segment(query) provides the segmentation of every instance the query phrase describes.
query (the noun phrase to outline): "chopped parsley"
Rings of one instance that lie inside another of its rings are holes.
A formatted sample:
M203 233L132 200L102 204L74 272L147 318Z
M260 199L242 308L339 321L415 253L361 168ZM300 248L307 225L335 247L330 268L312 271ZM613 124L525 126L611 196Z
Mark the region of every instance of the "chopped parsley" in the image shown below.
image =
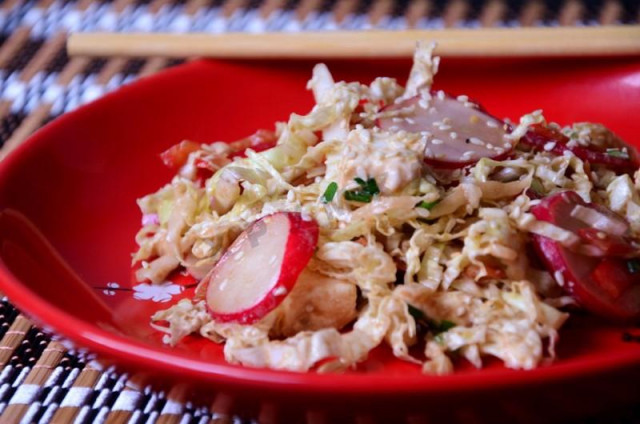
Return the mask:
M431 332L436 336L447 331L456 326L454 322L447 320L443 320L439 322L435 320L430 319L419 309L415 307L410 304L407 304L409 313L415 320L417 324L421 324L426 325Z
M629 272L633 274L640 273L640 260L638 259L631 259L627 261L627 267Z
M353 190L349 191L344 192L344 198L349 201L355 201L364 203L368 203L372 201L372 197L370 194L359 191Z
M373 196L380 193L380 191L376 181L375 178L370 178L365 181L363 179L356 177L354 180L361 186L362 190L363 191L368 193Z
M457 325L453 322L448 320L443 320L438 323L434 321L432 321L432 327L431 327L434 333L437 334L444 333Z
M338 186L336 182L331 182L327 187L321 199L323 203L328 203L332 201L335 196L336 192L337 192Z
M607 155L618 158L625 159L630 159L628 152L625 150L617 148L607 148L606 151Z
M536 193L537 194L543 196L545 193L545 191L541 181L537 178L533 178L531 182L530 189Z
M426 320L426 317L424 313L419 309L410 304L407 304L409 313L416 321L421 320Z
M439 200L438 200L430 202L422 201L417 204L416 207L424 208L425 209L430 210L434 207L439 203Z
M360 178L355 178L356 184L357 182L361 189L345 191L344 196L345 200L367 203L371 201L374 196L380 193L380 191L375 178L370 178L366 180L366 181Z

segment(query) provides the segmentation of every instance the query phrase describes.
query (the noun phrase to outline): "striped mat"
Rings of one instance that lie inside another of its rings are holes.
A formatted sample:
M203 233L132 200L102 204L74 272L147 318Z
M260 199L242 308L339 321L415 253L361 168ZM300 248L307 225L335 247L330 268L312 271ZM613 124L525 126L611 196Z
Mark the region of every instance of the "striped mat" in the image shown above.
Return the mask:
M117 0L113 1L71 0L0 0L0 134L1 156L47 122L122 85L181 62L167 59L67 58L64 48L67 33L80 31L245 32L285 31L431 28L504 26L637 24L640 20L640 0L265 0ZM101 365L90 353L74 349L37 328L4 297L0 303L0 423L256 423L258 418L225 415L216 405L193 405L179 386L165 392L135 385L136 378ZM629 410L610 412L585 422L593 424L623 424L640 423L639 405Z

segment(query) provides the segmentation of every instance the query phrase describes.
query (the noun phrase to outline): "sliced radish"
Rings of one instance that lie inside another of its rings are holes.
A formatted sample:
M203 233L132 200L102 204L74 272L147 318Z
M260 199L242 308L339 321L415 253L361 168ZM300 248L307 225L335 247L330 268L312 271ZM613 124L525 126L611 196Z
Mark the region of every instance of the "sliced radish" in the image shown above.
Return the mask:
M627 268L627 259L610 256L596 258L574 251L551 239L543 236L533 235L534 244L540 256L557 282L587 310L607 318L626 321L640 319L640 273L631 273ZM571 215L577 205L603 211L603 207L596 207L583 201L576 192L566 191L548 197L531 209L537 219L549 222L557 226L580 235L584 241L588 242L589 238L593 235L588 224ZM597 244L586 244L578 247L584 253L589 247L600 248ZM640 252L632 244L627 244L626 248L632 248L633 255L638 256ZM621 236L609 235L605 233L605 237L612 237L616 240L624 240ZM607 255L606 247L602 254ZM600 238L597 234L593 236Z
M605 258L597 265L591 274L591 278L614 299L618 299L624 292L632 287L634 283L634 275L630 273L624 261L618 258ZM635 283L638 282L636 277Z
M580 228L576 234L589 246L593 247L591 256L629 257L637 253L635 247L626 239L620 236L603 232L594 228Z
M379 128L390 130L394 129L420 133L425 132L430 133L425 152L425 163L442 168L460 168L474 163L483 157L487 157L499 160L507 156L512 149L514 143L505 138L506 132L505 124L463 97L458 99L440 94L432 93L431 100L426 102L417 96L385 108L383 112L399 111L398 116L390 116L378 119Z
M224 322L235 322L246 324L257 321L279 305L293 288L300 274L306 266L312 256L318 240L318 227L315 221L304 219L301 214L280 212L263 218L254 223L236 239L210 272L201 282L201 286L206 286L206 302L213 319Z
M570 151L584 161L589 163L606 165L613 168L617 168L624 171L636 168L640 166L640 160L634 148L627 145L622 145L610 146L613 148L625 148L629 154L627 158L612 155L605 150L600 149L593 146L586 147L578 145L574 146L568 145L570 139L558 130L541 124L536 124L531 127L525 135L521 138L520 142L537 150L543 151L548 151L559 155L563 155L565 151Z

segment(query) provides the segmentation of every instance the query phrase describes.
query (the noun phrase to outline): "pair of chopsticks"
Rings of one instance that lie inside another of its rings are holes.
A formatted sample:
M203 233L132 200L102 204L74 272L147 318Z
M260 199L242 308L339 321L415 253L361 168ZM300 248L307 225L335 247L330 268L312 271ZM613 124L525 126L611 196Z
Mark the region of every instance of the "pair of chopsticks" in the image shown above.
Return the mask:
M370 57L383 58L408 57L413 53L417 41L434 41L438 43L437 54L443 56L514 56L597 56L640 55L640 25L620 26L500 28L391 31L338 31L285 33L165 34L79 33L70 35L67 46L69 55L184 58L191 57L240 58L266 59L271 58L339 58Z

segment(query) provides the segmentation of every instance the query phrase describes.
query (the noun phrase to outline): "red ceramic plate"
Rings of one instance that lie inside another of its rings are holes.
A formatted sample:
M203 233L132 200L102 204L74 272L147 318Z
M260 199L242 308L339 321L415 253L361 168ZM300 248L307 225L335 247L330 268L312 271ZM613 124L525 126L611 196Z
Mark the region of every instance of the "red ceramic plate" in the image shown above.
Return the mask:
M343 375L303 374L237 367L224 362L221 347L194 337L175 348L166 347L148 324L150 313L188 294L192 287L178 285L158 290L130 285L130 260L140 216L135 200L165 184L171 176L157 154L182 138L200 141L234 140L286 118L293 112L305 113L312 104L312 97L304 88L312 67L311 62L198 62L185 65L126 87L49 124L0 164L0 289L25 312L71 340L117 362L122 368L154 375L158 381L187 383L202 397L218 396L217 405L259 413L267 419L323 418L333 422L363 415L375 421L396 422L407 416L448 422L489 421L532 422L591 414L605 407L640 400L640 344L623 341L623 333L640 334L640 329L613 326L577 313L561 332L557 362L531 371L514 371L488 360L486 369L476 370L462 364L455 375L440 377L421 375L418 367L395 360L386 349L378 349L361 368ZM454 94L466 94L482 102L495 115L516 119L523 113L542 108L548 118L561 123L588 120L604 123L634 144L640 133L640 63L639 58L596 60L444 60L436 85ZM376 76L395 76L403 82L411 64L407 61L330 62L330 67L338 79L369 81Z

